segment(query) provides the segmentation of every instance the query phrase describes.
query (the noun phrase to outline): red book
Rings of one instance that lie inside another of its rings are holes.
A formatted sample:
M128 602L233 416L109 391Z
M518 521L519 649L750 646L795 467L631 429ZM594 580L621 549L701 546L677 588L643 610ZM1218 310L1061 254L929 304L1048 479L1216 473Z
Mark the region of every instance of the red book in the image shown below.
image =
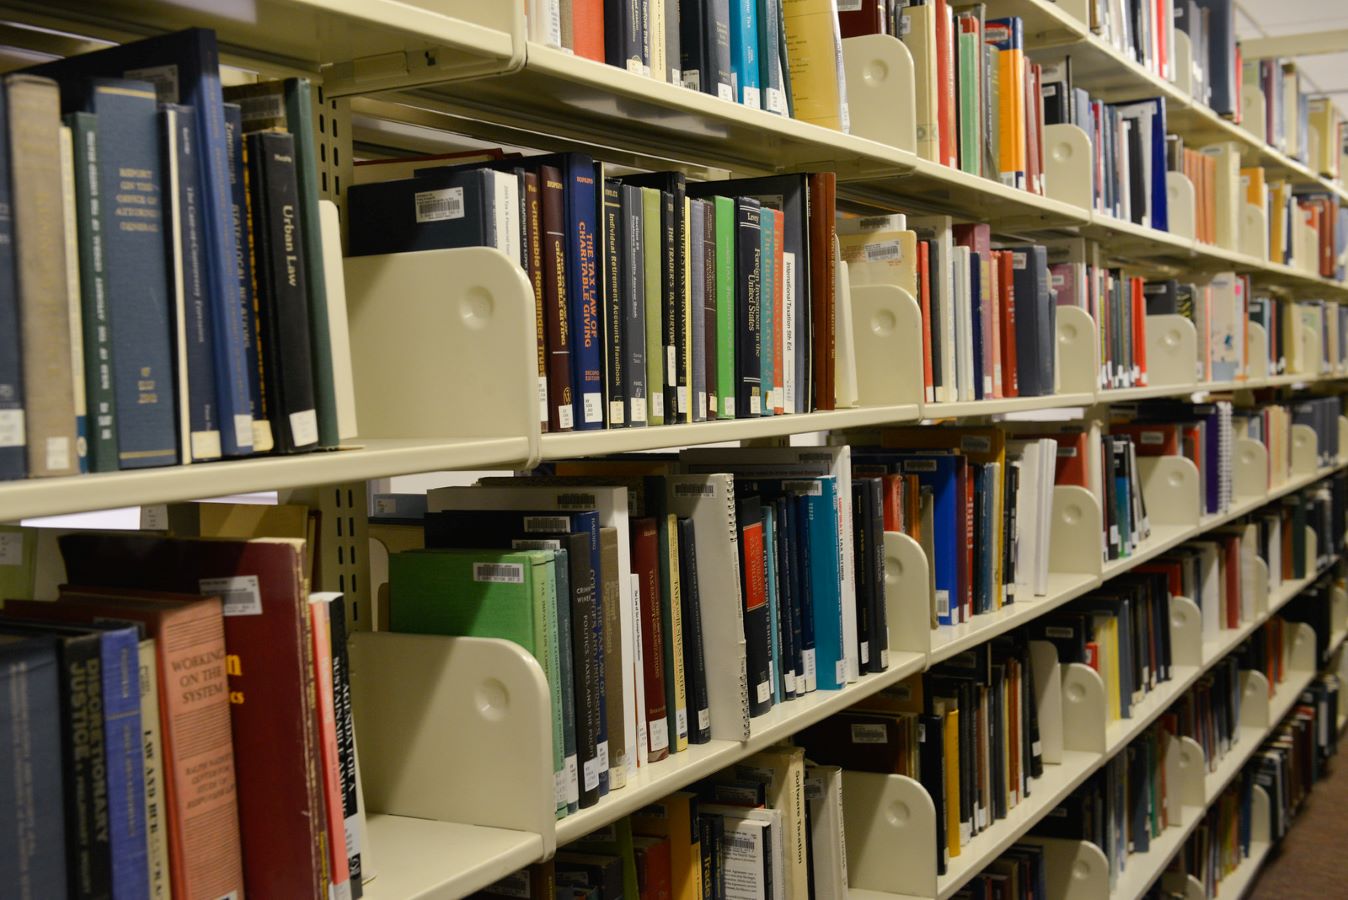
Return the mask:
M643 676L647 729L648 760L653 762L666 758L669 753L669 738L664 671L661 605L661 585L659 573L659 550L658 527L655 518L639 518L631 521L631 552L632 566L640 584L640 614Z
M345 819L341 781L334 691L330 602L342 602L341 594L316 594L311 596L309 604L319 731L321 770L320 774L325 802L326 824L330 840L328 856L331 882L339 894L349 891L350 874L345 837Z
M673 894L672 883L671 845L669 838L641 835L637 835L632 838L639 888L639 900L671 900Z
M1086 643L1086 664L1099 673L1099 645L1094 641Z
M922 325L923 376L924 380L925 401L930 403L935 401L932 353L932 327L930 281L930 241L919 241L917 246L918 258L918 269L919 301Z
M224 629L246 894L251 898L306 898L325 900L328 875L324 854L327 843L324 797L320 778L319 734L303 543L297 540L177 539L137 533L77 533L60 538L68 579L76 584L224 596Z
M783 360L784 340L784 213L780 210L764 210L772 214L774 221L774 254L775 290L773 300L773 315L774 330L773 341L774 355L773 364L775 392L773 398L773 410L775 415L782 415L784 411L784 365Z
M1241 610L1241 538L1237 535L1220 535L1224 553L1224 564L1226 611L1226 628L1236 628L1240 626Z
M1026 60L1024 84L1025 96L1024 100L1026 147L1026 189L1031 193L1042 194L1042 158L1040 154L1040 142L1042 135L1040 128L1042 118L1039 112L1039 79L1040 67Z
M886 4L880 0L861 0L860 4L854 4L850 10L841 10L837 13L842 38L846 38L886 33L885 22L885 12Z
M883 522L884 532L904 532L904 516L903 512L904 502L904 479L902 475L889 474L882 476Z
M904 481L905 489L904 493L905 509L904 522L907 534L921 543L923 536L921 518L921 489L918 475L904 475Z
M1133 353L1134 363L1138 373L1137 386L1144 386L1148 385L1146 348L1146 316L1145 299L1143 291L1144 281L1140 278L1133 278L1131 282L1131 295L1133 330Z
M941 83L938 95L939 158L943 165L958 169L956 126L957 103L956 99L955 46L955 29L951 11L946 0L935 0L937 68Z
M1025 436L1031 438L1051 438L1057 442L1057 449L1055 473L1055 485L1072 485L1089 488L1086 469L1087 449L1087 434L1081 430L1068 430L1064 431Z
M575 55L603 63L605 59L604 0L571 0L572 12L572 48Z
M1180 561L1171 559L1161 558L1136 566L1135 571L1145 574L1150 573L1157 573L1167 575L1167 589L1171 597L1183 596L1183 567Z
M1000 297L999 296L1003 374L1003 395L1008 398L1019 396L1017 371L1015 298L1013 283L1013 254L1009 251L997 251L996 256L998 261Z
M835 406L836 329L836 257L833 250L836 237L836 174L828 172L808 175L809 208L811 212L809 226L809 245L810 297L812 321L812 377L814 396L814 410L833 410Z
M1178 424L1161 423L1144 425L1132 424L1111 426L1110 433L1130 437L1135 445L1136 452L1139 457L1168 456L1180 456L1180 428Z

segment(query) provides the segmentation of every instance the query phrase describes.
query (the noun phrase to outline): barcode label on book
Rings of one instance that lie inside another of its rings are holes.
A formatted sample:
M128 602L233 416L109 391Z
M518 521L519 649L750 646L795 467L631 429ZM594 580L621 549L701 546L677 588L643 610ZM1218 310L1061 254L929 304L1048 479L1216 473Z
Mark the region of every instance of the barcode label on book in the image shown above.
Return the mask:
M415 219L418 224L456 219L464 217L464 195L463 188L458 187L419 192L414 195Z
M22 532L6 532L0 534L0 566L18 566L23 564L23 558L24 540L25 536Z
M580 791L577 761L575 754L565 757L564 761L566 782L566 804L578 804Z
M863 4L862 0L837 0L837 8L838 12L854 12L863 10Z
M574 492L557 495L556 503L559 508L567 510L587 510L594 509L597 504L595 495L591 493Z
M937 611L939 616L948 616L950 612L949 595L949 590L936 590L936 597Z
M710 718L709 709L704 708L697 711L697 719L699 731L705 731L709 729L710 725Z
M631 399L632 413L632 423L646 423L648 416L646 400L644 397L635 397Z
M0 410L0 447L19 447L25 445L25 418L23 409L12 409L10 410Z
M878 261L901 262L903 257L901 246L897 240L865 244L864 249L865 260L873 262Z
M663 392L657 391L650 398L651 415L657 417L663 418L664 414L664 399Z
M757 684L755 691L756 698L756 702L761 704L767 702L770 696L770 682L766 680Z
M715 494L715 486L712 484L700 483L676 483L674 486L674 493L676 497L713 497Z
M1164 434L1157 431L1144 431L1139 434L1139 439L1141 444L1149 446L1155 446L1164 444Z
M903 463L903 469L905 473L914 472L935 472L937 469L937 464L935 460L905 460Z
M963 452L978 452L985 453L991 451L991 438L981 435L966 435L961 437L960 445Z
M654 752L668 748L668 721L666 717L649 722L649 751Z
M587 423L602 423L603 419L602 404L602 394L597 392L583 394L583 407L584 421Z
M224 616L261 615L262 611L259 583L256 575L224 577L199 579L199 593L204 596L220 596L222 603Z
M157 101L161 103L180 103L178 67L174 64L166 65L124 70L123 77L129 79L150 82L155 88Z
M525 516L523 523L523 528L526 533L533 533L570 532L570 516Z
M717 95L721 100L734 102L734 88L732 84L723 83L718 83L717 90Z
M819 800L823 798L824 794L824 788L822 779L813 777L808 777L804 779L804 795L807 800Z
M695 69L690 70L684 70L682 73L682 82L684 87L696 91L701 91L700 76L700 71Z
M241 119L245 127L245 131L254 130L250 127L259 123L264 123L268 126L275 124L284 124L286 120L283 95L278 92L246 98L241 104Z
M886 725L882 723L853 723L851 727L851 741L856 744L882 744L887 743L888 738Z
M586 761L583 765L583 778L584 776L583 789L586 791L597 790L599 781L599 766L597 758Z
M1072 638L1074 633L1072 628L1063 626L1054 626L1050 625L1044 627L1044 632L1045 636L1050 638L1067 639Z
M609 757L609 746L607 740L596 744L596 759L601 772L610 769L611 765Z
M626 421L624 400L611 400L609 403L609 419L611 424L616 425L624 425Z
M743 89L743 105L753 109L760 109L761 105L759 88L745 86Z
M318 442L318 428L315 408L291 413L288 418L291 430L292 441L297 446L303 446Z
M822 496L823 490L822 483L816 480L793 480L782 482L782 489L789 493L808 496Z
M524 568L523 564L507 563L494 564L490 563L475 563L473 567L473 578L474 582L522 584L524 580Z
M688 724L687 713L686 708L676 710L676 735L683 737L688 736Z

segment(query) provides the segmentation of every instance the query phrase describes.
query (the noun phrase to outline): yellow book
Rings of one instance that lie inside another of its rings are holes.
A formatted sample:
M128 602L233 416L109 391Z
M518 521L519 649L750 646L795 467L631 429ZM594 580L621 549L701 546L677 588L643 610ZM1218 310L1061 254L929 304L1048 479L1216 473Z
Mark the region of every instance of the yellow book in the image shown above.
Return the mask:
M1217 246L1233 251L1238 249L1238 227L1240 219L1240 147L1234 142L1222 142L1202 148L1201 152L1215 161L1216 173L1213 189L1215 200L1215 227L1214 242Z
M1240 178L1241 184L1244 189L1245 203L1257 206L1266 215L1268 197L1264 168L1257 167L1244 167L1240 169Z
M1281 264L1284 260L1287 247L1286 239L1287 227L1287 187L1284 181L1269 182L1269 257L1271 261Z
M681 593L681 582L679 562L678 520L676 514L667 514L665 532L668 536L665 542L670 612L664 650L668 655L673 676L667 687L667 695L671 700L668 711L672 721L670 752L681 752L688 748L688 721L682 634Z
M648 804L630 817L633 834L670 838L671 900L702 900L702 880L701 851L697 824L693 820L693 812L696 795L690 792L675 792L664 799Z
M916 151L919 157L939 163L940 140L940 126L938 120L940 82L937 63L935 4L908 7L900 14L907 27L901 38L913 58L915 90Z
M1309 135L1307 163L1310 168L1320 174L1332 177L1338 174L1339 137L1338 114L1330 97L1311 97L1308 101L1308 119Z
M787 892L776 895L786 900L809 900L810 890L807 856L809 852L806 833L805 780L804 748L785 746L776 746L755 754L736 767L737 771L747 767L756 777L767 777L767 806L781 813L783 828L784 864Z
M944 717L945 733L944 737L946 789L945 804L948 854L952 858L959 856L961 851L960 795L959 770L959 709L953 706L942 712L936 711Z
M1102 614L1093 616L1098 657L1098 670L1104 683L1106 692L1107 713L1109 721L1116 721L1122 718L1119 694L1119 669L1118 626L1116 617Z
M841 39L833 0L783 0L782 16L796 119L846 132L846 101L840 81L841 59Z

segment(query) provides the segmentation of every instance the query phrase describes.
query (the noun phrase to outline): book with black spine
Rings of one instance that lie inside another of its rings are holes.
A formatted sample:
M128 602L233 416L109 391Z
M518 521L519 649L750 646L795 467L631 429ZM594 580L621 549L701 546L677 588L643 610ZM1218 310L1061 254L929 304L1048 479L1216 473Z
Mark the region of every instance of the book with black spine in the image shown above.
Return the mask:
M624 254L621 322L625 378L623 383L628 427L646 427L648 418L648 404L646 374L646 303L645 298L643 206L640 188L634 185L621 184L621 221L624 232L622 249Z
M627 378L624 311L627 277L626 230L623 217L622 184L606 179L603 192L604 254L604 278L605 294L603 311L605 360L604 380L604 402L610 428L626 427L630 421Z
M764 568L764 542L761 500L756 496L738 498L736 504L736 521L740 539L742 585L750 716L758 716L766 713L772 708L770 619Z
M735 371L735 398L738 418L755 417L762 415L761 376L761 277L762 273L761 204L753 198L737 197L735 201L736 226L735 253L735 340L736 348Z
M692 744L707 743L711 738L711 728L703 636L694 520L690 517L680 517L678 521L681 587L681 598L683 610L683 626L684 670L686 674L689 718L688 741Z

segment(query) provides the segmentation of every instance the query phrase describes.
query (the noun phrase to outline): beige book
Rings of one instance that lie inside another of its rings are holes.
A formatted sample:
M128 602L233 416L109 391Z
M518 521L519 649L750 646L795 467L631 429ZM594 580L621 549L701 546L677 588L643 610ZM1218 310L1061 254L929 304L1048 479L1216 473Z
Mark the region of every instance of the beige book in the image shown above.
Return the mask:
M831 0L783 0L782 14L794 105L795 117L806 122L844 131L844 111L845 99L839 77L840 63L840 43L835 3Z
M900 36L913 58L915 91L916 151L919 156L934 162L939 162L940 134L938 119L940 82L937 64L935 18L935 5L910 6L902 15L907 30Z
M66 263L65 280L67 292L71 368L76 420L85 423L85 430L93 425L87 421L87 401L85 387L85 366L83 348L82 300L77 241L76 200L75 196L73 139L70 127L62 125L60 129L60 146L63 222L66 241ZM77 458L84 459L87 454L87 444L83 433L77 433Z
M60 152L60 97L56 82L46 78L20 74L5 77L11 159L12 213L21 339L28 474L33 477L76 474L78 470L75 393L72 371L63 198Z
M341 226L336 204L329 200L319 200L319 211L322 236L324 274L328 307L330 354L338 423L338 435L340 439L352 439L358 434L354 390L354 381L344 281L344 268L341 247Z
M158 669L155 640L151 638L139 642L139 667L144 765L144 784L150 896L153 900L170 900L171 890L166 799L163 777L163 764L158 685Z
M837 229L842 261L847 263L850 283L854 286L890 284L900 287L916 299L918 294L917 273L917 240L915 231L892 227L891 221L894 217L882 216L839 220Z
M648 38L648 56L650 63L649 75L659 81L666 81L668 77L668 67L666 61L666 0L647 0L649 21Z
M804 748L779 746L754 754L736 768L741 771L747 769L753 778L767 778L767 805L781 813L785 856L786 892L776 895L784 900L809 900L809 883L807 855L809 851L806 829Z
M670 593L670 638L670 653L673 676L671 687L674 701L668 710L674 725L671 738L671 752L680 752L687 749L689 734L681 604L682 598L679 563L678 516L672 513L666 516L667 541L666 546Z
M1240 146L1234 142L1223 142L1204 147L1201 152L1213 159L1216 164L1216 175L1213 187L1215 199L1215 245L1233 251L1238 250L1239 236L1239 226L1242 198L1240 179Z

